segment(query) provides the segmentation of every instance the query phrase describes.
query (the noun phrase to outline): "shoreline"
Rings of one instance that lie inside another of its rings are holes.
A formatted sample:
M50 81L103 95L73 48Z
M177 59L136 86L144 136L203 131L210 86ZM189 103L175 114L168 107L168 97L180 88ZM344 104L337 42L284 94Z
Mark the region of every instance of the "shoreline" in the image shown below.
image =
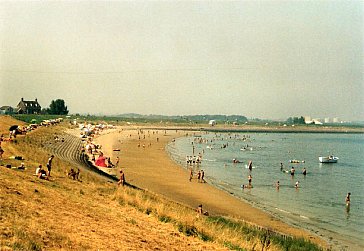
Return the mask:
M320 127L312 127L299 125L299 126L292 127L286 126L288 127L278 126L280 127L268 126L254 126L250 125L242 126L213 126L208 127L204 126L195 126L139 126L145 130L178 130L196 132L213 132L220 133L218 132L245 133L307 133L322 133L357 134L364 134L364 127L326 127L328 126Z
M145 134L138 134L138 128L128 128L124 128L115 132L104 134L95 138L94 141L103 146L103 150L106 155L112 157L112 161L118 156L120 159L119 167L124 171L127 182L140 188L154 192L191 208L196 208L198 204L203 204L204 209L210 212L210 214L236 218L256 226L262 227L284 235L302 237L325 248L329 245L324 239L304 229L297 228L286 223L274 216L241 200L223 190L206 183L199 183L195 180L189 182L189 173L187 169L180 166L172 159L166 150L166 145L175 138L184 136L192 132L184 130L160 128L152 134L150 129L142 129ZM114 152L112 148L119 148L121 152ZM142 144L138 147L138 143Z

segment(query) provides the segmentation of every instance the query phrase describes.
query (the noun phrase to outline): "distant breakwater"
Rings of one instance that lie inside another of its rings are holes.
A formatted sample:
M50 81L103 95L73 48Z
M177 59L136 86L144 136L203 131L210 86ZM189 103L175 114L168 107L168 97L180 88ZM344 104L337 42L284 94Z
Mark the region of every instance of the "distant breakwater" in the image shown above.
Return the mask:
M257 127L251 128L237 128L205 127L179 127L169 126L167 127L140 127L144 130L164 130L168 131L173 130L191 131L198 132L198 131L203 132L230 133L328 133L351 134L364 134L364 128L255 128Z

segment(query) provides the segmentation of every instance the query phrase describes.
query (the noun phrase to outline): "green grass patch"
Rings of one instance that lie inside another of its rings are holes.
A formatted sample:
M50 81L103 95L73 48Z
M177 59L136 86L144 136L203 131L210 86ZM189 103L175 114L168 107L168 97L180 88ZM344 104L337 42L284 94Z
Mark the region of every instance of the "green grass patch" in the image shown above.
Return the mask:
M173 222L173 219L170 217L165 215L161 215L158 217L159 221L166 223Z
M241 247L230 242L227 241L223 243L225 247L229 248L230 250L245 251L247 250L242 248Z

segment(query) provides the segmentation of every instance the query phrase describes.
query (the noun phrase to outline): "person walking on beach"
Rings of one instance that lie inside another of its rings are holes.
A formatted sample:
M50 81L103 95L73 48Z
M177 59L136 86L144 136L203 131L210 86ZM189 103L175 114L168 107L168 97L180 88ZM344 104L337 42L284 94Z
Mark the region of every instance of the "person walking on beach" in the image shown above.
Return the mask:
M201 171L198 171L197 177L198 181L199 182L200 182L201 176Z
M118 185L124 186L125 180L125 176L122 170L120 170L120 178L118 182Z
M283 171L283 163L281 161L280 166L280 171Z
M205 175L203 170L201 170L201 182L206 183L206 181L204 179L204 175Z
M248 184L250 188L252 185L252 177L249 173L248 180Z
M189 179L190 183L193 177L193 171L191 167L190 169L190 174Z
M51 174L52 163L54 156L55 155L51 155L49 159L48 160L47 164L46 164L48 171L48 175L50 178Z
M115 167L118 167L119 163L119 157L117 156L116 158Z

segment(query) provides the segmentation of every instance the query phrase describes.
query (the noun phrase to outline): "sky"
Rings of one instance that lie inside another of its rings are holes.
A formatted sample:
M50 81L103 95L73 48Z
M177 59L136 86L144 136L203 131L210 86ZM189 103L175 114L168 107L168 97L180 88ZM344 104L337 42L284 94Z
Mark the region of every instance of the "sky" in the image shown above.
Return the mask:
M112 115L126 113L177 115L212 114L243 115L249 118L274 119L285 119L292 116L310 116L314 118L338 117L344 120L364 120L364 1L285 1L266 1L62 1L0 1L0 105L16 106L22 97L26 100L37 100L43 108L48 107L52 100L63 99L71 113Z

